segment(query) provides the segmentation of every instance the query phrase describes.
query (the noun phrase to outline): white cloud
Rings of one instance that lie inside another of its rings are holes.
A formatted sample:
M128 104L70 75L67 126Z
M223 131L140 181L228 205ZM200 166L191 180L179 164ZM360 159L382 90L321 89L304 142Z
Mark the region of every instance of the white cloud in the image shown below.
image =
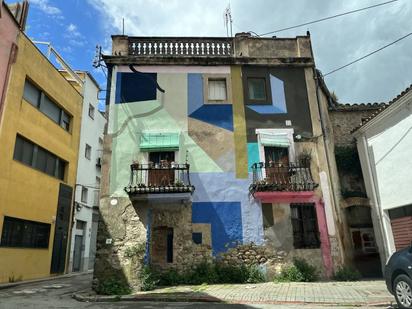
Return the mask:
M49 15L61 15L62 11L58 8L49 4L48 0L31 0L30 3L31 3L38 7L45 13Z
M78 27L75 24L71 23L66 27L66 31L63 36L67 39L68 44L75 47L79 47L83 46L87 44L87 39L86 41L85 36L78 31Z
M194 0L136 0L132 2L128 0L88 0L101 14L100 25L104 29L106 38L122 32L122 17L125 21L125 34L133 36L226 36L226 31L223 24L223 12L229 1L213 0L206 1ZM310 30L316 65L324 73L332 70L395 40L410 31L410 16L412 16L412 1L399 1L390 4L315 24L275 34L280 37L301 35ZM337 94L341 102L350 102L387 101L395 96L412 83L412 41L412 37L411 37L347 68L326 77L327 86ZM231 5L234 22L233 26L234 32L253 30L259 34L375 4L377 0L349 0L345 1L331 0L306 1L302 0L277 1L258 0L232 0Z

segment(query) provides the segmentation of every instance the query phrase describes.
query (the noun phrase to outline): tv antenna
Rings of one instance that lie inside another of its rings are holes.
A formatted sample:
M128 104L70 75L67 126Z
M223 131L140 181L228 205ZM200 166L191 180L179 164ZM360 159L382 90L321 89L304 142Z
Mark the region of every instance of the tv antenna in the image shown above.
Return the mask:
M232 37L232 25L233 21L231 12L230 3L230 1L227 7L224 11L224 24L226 29L227 35L228 38L229 36L229 29L230 31L230 37Z

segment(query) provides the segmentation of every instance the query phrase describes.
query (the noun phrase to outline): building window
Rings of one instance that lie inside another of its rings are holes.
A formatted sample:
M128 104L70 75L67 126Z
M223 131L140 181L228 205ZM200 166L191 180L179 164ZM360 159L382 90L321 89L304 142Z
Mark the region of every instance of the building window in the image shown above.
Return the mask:
M63 109L59 106L47 95L28 80L26 79L24 87L23 98L28 102L38 109L44 114L67 131L71 130L70 129L71 116Z
M319 248L320 244L317 220L315 206L312 202L312 204L291 204L291 217L293 230L294 244L294 249L315 248Z
M226 80L225 78L219 79L210 78L208 81L208 100L211 101L226 101L227 99L227 91Z
M85 157L90 160L91 158L91 146L87 144L85 146Z
M89 104L89 107L88 114L91 119L94 119L95 108L94 107L92 104Z
M268 96L267 95L267 83L266 78L249 77L248 79L247 77L247 83L248 97L250 101L263 101L263 102L267 101Z
M2 234L0 246L5 247L33 248L48 248L49 243L50 229L50 224L43 223L32 221L15 218L6 216L4 218Z
M45 173L51 176L64 180L65 176L65 171L67 162L61 159L55 155L43 148L35 144L19 135L17 135L15 145L14 154L13 158L18 161L35 169Z
M200 232L194 232L193 234L192 232L192 237L193 243L198 244L202 244L202 233Z
M203 74L203 80L204 104L230 104L231 100L231 92L230 79L230 75L226 74Z
M87 205L88 197L88 189L86 187L82 187L81 196L81 201L82 203L86 203Z

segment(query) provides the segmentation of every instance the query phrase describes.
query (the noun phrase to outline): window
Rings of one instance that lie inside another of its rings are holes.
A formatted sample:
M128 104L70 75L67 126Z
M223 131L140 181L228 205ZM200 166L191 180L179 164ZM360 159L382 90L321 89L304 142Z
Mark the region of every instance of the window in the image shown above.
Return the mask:
M63 128L67 131L71 130L70 129L71 116L63 109L56 104L52 99L39 89L32 83L26 79L24 87L23 98L38 109L52 120Z
M202 233L200 232L195 232L193 233L192 234L192 239L195 244L202 244Z
M165 162L170 163L174 161L175 153L173 152L166 151L164 152L150 152L149 155L149 161L154 163L155 164L159 164Z
M55 122L59 124L60 122L61 110L55 103L50 100L47 96L43 95L43 98L40 105L40 111L41 111Z
M247 80L248 94L249 99L253 101L263 101L267 100L266 85L266 79L264 78L258 78L252 77L254 78L248 78Z
M41 91L38 89L31 83L27 80L26 79L24 87L24 91L23 95L24 99L34 106L37 107L39 107L40 101Z
M265 162L268 163L272 163L270 162L277 163L282 163L286 165L287 165L289 160L288 157L288 148L284 147L264 146Z
M171 167L171 162L173 162L175 158L175 153L166 151L167 152L149 152L149 161L154 164L155 169L149 170L148 183L154 186L165 186L173 184L175 181L175 171L166 167Z
M226 79L224 78L222 79L209 79L208 82L208 100L211 101L226 101L227 99L227 94Z
M231 98L231 94L230 75L226 74L203 74L203 98L205 104L230 104L232 99Z
M85 146L85 157L90 160L91 158L91 146L87 144Z
M87 205L88 197L88 189L86 187L82 187L81 196L81 201L82 203L86 203Z
M91 119L94 119L95 108L94 107L92 104L89 104L89 107L88 114Z
M5 247L35 248L48 248L49 243L50 229L50 224L43 223L32 221L15 218L5 216L4 220L1 241L0 246Z
M66 162L50 152L26 139L19 135L17 135L15 145L14 154L13 158L16 160L36 169L49 175L64 180L66 164Z
M317 221L316 212L314 204L291 204L291 217L293 230L294 246L295 249L312 248L319 248L320 244Z
M76 220L76 229L79 230L83 231L86 230L87 222L85 221L80 220Z

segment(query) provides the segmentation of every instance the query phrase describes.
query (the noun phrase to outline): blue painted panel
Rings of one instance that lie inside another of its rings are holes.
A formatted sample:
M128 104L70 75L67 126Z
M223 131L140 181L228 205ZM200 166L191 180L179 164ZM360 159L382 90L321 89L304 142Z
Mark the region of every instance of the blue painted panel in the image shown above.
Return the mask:
M228 104L208 104L204 105L188 116L192 118L197 119L216 126L232 131L233 131L233 118L232 105Z
M156 87L157 73L130 73L119 72L117 75L116 89L115 104L123 103L143 101L152 100L156 100Z
M190 173L191 182L195 187L196 189L193 195L193 202L228 202L239 201L241 205L243 232L243 242L246 243L253 242L257 244L263 243L263 225L261 207L258 201L250 197L248 188L252 181L252 173L249 173L248 179L237 179L235 172L221 173L210 173Z
M243 242L242 221L240 202L193 202L192 207L192 223L211 223L211 234L213 254L215 256L220 253L224 252L228 249L226 248L235 246L237 242Z
M145 252L144 259L144 264L147 265L149 264L150 258L150 252L151 234L151 230L152 214L152 210L150 209L148 209L147 216L147 221L146 242Z
M263 114L283 114L287 113L284 85L283 81L271 75L270 76L270 81L272 96L272 105L247 105L247 107L253 110L258 113Z
M233 131L233 119L232 104L204 104L203 81L202 74L194 73L188 73L188 116L205 122L228 130Z
M249 143L247 144L248 156L248 171L251 172L252 172L251 166L255 163L260 162L260 158L259 153L258 143Z
M203 83L202 74L194 73L189 73L187 77L188 79L188 115L192 114L194 112L199 108L203 106Z

